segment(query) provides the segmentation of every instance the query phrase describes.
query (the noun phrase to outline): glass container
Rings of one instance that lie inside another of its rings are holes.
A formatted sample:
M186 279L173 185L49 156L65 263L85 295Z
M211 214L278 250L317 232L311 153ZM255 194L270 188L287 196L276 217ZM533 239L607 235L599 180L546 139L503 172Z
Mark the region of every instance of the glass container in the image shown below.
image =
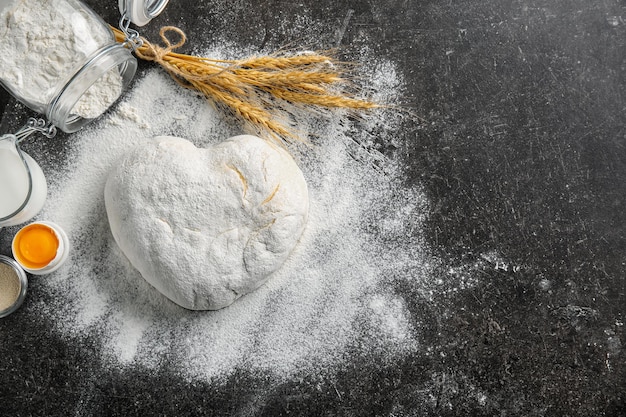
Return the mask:
M170 0L118 0L118 6L122 15L127 17L131 22L138 26L144 26L163 11L169 1Z
M7 307L0 310L0 318L6 317L16 311L20 307L24 300L27 292L28 282L26 274L16 261L4 255L0 255L0 265L10 268L14 274L14 276L9 275L6 277L8 281L16 280L13 282L4 282L4 284L11 284L10 287L16 290L15 297Z
M47 191L47 183L41 168L34 159L20 149L19 144L20 136L10 134L0 137L0 227L11 226L26 222L39 213L45 203Z
M138 64L129 49L122 44L115 42L114 34L106 23L80 0L0 0L0 19L4 27L0 29L0 54L4 57L0 62L0 83L14 96L25 105L35 111L45 115L49 122L66 132L74 132L90 121L98 117L113 104L133 78Z

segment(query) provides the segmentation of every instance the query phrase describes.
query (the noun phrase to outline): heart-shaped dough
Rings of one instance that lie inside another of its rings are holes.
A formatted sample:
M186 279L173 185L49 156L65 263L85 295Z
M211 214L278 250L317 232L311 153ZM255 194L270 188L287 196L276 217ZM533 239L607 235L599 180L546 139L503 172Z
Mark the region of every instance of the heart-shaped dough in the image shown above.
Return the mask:
M110 227L116 242L135 268L159 291L180 306L195 310L212 310L226 307L241 296L258 288L283 264L301 237L308 215L308 192L304 177L294 160L286 151L255 136L244 135L232 138L206 149L197 148L188 140L172 137L158 137L145 145L132 150L111 172L105 185L105 203Z

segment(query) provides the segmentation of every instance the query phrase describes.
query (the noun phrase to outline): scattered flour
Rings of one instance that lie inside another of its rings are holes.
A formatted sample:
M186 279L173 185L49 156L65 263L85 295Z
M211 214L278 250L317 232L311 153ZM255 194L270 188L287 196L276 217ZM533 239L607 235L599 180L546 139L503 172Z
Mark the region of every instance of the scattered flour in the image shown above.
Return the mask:
M103 46L112 42L112 35L104 25L89 14L77 9L65 1L53 0L14 0L3 6L0 17L0 54L2 61L0 68L0 79L24 100L28 102L29 106L40 113L46 113L46 108L62 86L84 64L86 59ZM90 119L99 116L120 96L122 89L122 78L115 67L94 83L75 105L74 112L81 117Z
M419 289L430 276L433 263L420 236L428 203L418 186L409 188L402 184L402 169L369 151L355 159L374 134L354 128L354 123L339 113L329 118L304 117L299 130L314 137L314 145L303 150L291 149L309 186L310 203L308 224L294 252L266 284L222 310L206 312L192 312L175 305L150 286L132 266L115 243L108 226L103 195L106 178L118 159L137 145L157 135L182 136L198 147L208 147L240 132L194 93L183 90L158 69L145 74L113 113L73 137L68 169L50 175L51 192L42 216L63 225L72 240L73 251L67 264L42 282L48 292L56 295L55 305L31 302L30 308L48 311L59 332L69 337L91 337L101 341L108 355L105 363L130 364L156 370L165 362L187 378L218 381L239 369L268 374L275 378L289 378L303 372L330 372L356 355L382 354L386 361L415 350L420 344L413 317L403 296L393 290L395 283ZM371 114L378 139L387 140L395 135L396 119L383 112ZM387 88L381 73L378 88ZM393 72L390 89L398 83ZM382 68L389 75L388 64L371 68ZM370 156L376 160L376 167L367 162Z

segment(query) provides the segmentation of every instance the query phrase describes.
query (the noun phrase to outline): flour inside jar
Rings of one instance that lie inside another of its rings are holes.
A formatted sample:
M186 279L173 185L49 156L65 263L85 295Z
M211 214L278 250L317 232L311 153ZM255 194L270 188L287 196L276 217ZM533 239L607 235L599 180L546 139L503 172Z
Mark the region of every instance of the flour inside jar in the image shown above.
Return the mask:
M3 58L0 64L0 81L15 96L35 111L45 114L50 104L81 68L94 56L106 46L114 43L113 35L101 19L76 0L12 0L2 7L0 18L3 27L0 31L0 53ZM123 80L117 67L113 67L96 80L80 98L70 113L86 119L93 119L100 115L120 96L123 86Z

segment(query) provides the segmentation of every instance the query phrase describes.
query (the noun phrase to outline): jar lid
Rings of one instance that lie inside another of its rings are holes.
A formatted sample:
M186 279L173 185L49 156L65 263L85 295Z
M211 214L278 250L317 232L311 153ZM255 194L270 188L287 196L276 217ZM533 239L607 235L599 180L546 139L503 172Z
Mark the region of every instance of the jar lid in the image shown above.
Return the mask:
M138 26L144 26L163 11L169 0L118 0L119 11L124 15L134 24Z

